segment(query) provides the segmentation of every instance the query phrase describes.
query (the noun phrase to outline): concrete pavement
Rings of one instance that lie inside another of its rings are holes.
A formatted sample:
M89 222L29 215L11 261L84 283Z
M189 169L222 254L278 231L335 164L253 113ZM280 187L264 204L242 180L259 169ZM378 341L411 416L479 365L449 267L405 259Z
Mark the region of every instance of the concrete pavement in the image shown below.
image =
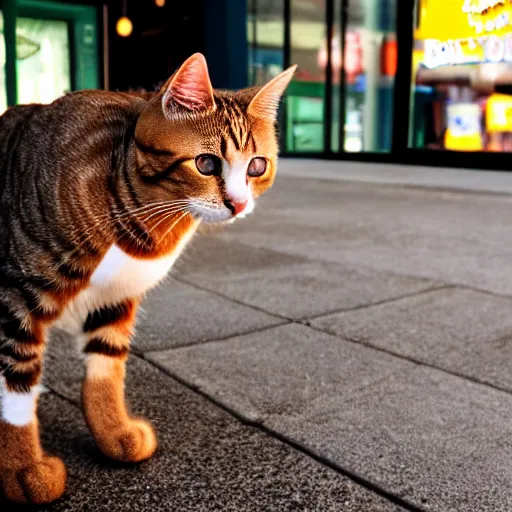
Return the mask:
M367 168L365 179L356 179L353 164L282 161L282 173L274 188L259 204L255 214L221 232L199 236L163 286L149 296L141 316L128 376L128 397L134 411L153 420L161 439L157 457L139 466L116 465L97 454L78 409L81 367L71 342L57 333L48 356L47 388L40 407L46 447L64 458L70 469L69 489L65 498L47 510L228 511L412 511L509 512L512 508L512 182L508 174L496 176L481 172L448 170L436 187L439 169L382 169L383 175L393 172L393 180L376 177L380 167Z

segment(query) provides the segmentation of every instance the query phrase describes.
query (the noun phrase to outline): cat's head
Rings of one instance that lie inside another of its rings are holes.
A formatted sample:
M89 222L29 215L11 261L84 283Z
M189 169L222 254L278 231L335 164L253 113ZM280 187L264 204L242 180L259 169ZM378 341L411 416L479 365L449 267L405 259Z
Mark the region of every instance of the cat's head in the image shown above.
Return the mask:
M204 57L200 54L195 54L187 60L162 88L160 92L148 105L139 117L135 133L137 172L145 189L144 194L148 201L171 201L197 218L209 222L220 222L247 215L254 209L254 200L273 184L277 166L278 147L276 133L276 121L279 102L295 71L295 67L289 68L262 87L256 87L235 92L213 91Z

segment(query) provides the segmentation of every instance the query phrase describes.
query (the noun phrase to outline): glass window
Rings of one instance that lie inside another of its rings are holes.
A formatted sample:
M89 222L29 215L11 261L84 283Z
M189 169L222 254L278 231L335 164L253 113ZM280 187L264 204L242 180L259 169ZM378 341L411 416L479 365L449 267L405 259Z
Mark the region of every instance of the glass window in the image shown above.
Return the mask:
M29 18L18 18L16 28L16 47L18 103L49 103L60 96L71 90L69 35L68 23L64 21L35 19Z
M290 5L290 20L284 20L284 0L251 0L248 34L251 45L251 74L253 83L261 83L282 69L283 59L285 23L289 23L290 37L290 64L298 64L296 75L287 92L284 124L286 137L285 149L290 152L322 152L326 150L354 152L378 152L391 150L394 79L396 74L397 52L395 20L397 0L347 0L348 19L342 21L342 0L333 0L333 39L327 42L327 0L291 0ZM329 44L331 49L332 120L330 148L325 148L324 134L325 130L324 102L326 91L326 72ZM345 50L342 56L341 27L345 27ZM342 66L345 79L342 89L341 71Z
M325 45L326 33L325 15L326 9L325 0L301 0L291 3L290 29L291 41L291 62L299 65L294 80L288 89L287 102L287 150L294 152L322 152L324 148L324 107L325 85L325 67L326 63L323 49Z
M345 127L344 150L348 152L390 152L392 140L394 78L396 74L397 52L395 26L396 0L349 0L346 27L344 64L345 76ZM338 46L338 54L342 52Z
M414 148L460 151L489 151L512 152L512 6L509 2L486 0L416 0L416 24L414 37L412 101L410 146Z
M254 85L259 85L265 83L283 70L284 42L284 0L249 0L248 32L249 52L249 80Z

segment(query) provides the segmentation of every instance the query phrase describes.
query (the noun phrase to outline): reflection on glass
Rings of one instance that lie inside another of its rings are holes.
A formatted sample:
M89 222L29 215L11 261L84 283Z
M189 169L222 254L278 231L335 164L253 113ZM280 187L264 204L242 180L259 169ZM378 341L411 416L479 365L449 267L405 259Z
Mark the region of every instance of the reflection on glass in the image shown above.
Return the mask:
M416 24L414 37L412 102L410 147L458 151L487 151L508 152L512 150L512 3L475 0L463 2L459 0L416 0Z
M392 137L394 80L396 73L397 53L395 27L396 0L349 0L346 27L344 64L345 78L345 91L344 150L348 152L390 152Z
M18 18L16 30L17 82L19 103L48 103L71 90L69 38L69 31L67 21L42 20L29 18Z
M325 44L326 33L325 16L325 0L303 0L291 3L291 62L299 65L295 78L288 90L287 105L287 150L292 151L320 152L324 150L324 119L323 102L325 94L325 69L326 61L322 56L322 49Z
M265 83L278 74L283 70L284 24L284 0L249 0L248 30L249 52L249 75L252 85L259 85Z
M391 151L394 78L396 74L397 54L395 27L397 0L348 0L348 19L344 21L346 35L344 56L341 49L341 0L334 0L333 39L327 42L326 0L293 0L290 4L290 62L299 66L294 80L288 89L286 104L286 150L293 152L321 152L325 150L354 152L367 151L373 152ZM284 38L283 0L250 0L250 14L248 36L251 43L251 74L253 83L262 83L282 69ZM326 88L326 72L329 43L331 48L332 80L332 119L330 148L324 148L324 103ZM340 109L341 93L341 69L343 65L345 75L344 108ZM345 111L345 119L341 120L341 110ZM345 127L341 135L340 127Z

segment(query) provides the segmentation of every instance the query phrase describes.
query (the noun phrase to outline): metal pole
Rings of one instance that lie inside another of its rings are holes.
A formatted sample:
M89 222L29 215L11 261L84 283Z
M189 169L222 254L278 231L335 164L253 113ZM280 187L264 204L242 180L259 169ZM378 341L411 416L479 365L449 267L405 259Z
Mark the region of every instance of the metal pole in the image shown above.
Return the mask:
M333 0L327 0L326 5L326 33L327 55L327 61L325 73L324 102L324 153L331 154L332 114L332 93L333 89L332 78L332 52L333 30L334 7Z
M340 104L339 113L340 118L339 139L339 153L345 153L345 134L346 112L346 83L345 60L346 37L348 17L348 0L341 0L340 27L340 45L341 59L339 87L339 100Z
M397 65L397 72L394 85L394 99L392 153L395 158L403 159L408 148L408 143L410 116L411 88L412 60L412 52L414 41L413 31L414 29L414 15L415 9L414 0L404 0L399 9L397 5L396 20L396 29L398 50Z
M291 64L291 0L284 0L283 20L284 24L284 38L283 59L284 69L288 68ZM280 138L280 143L286 152L290 149L287 147L288 133L288 107L286 97L282 104L282 110L280 128L281 135Z
M103 87L106 91L110 89L109 62L109 30L108 5L103 3Z

